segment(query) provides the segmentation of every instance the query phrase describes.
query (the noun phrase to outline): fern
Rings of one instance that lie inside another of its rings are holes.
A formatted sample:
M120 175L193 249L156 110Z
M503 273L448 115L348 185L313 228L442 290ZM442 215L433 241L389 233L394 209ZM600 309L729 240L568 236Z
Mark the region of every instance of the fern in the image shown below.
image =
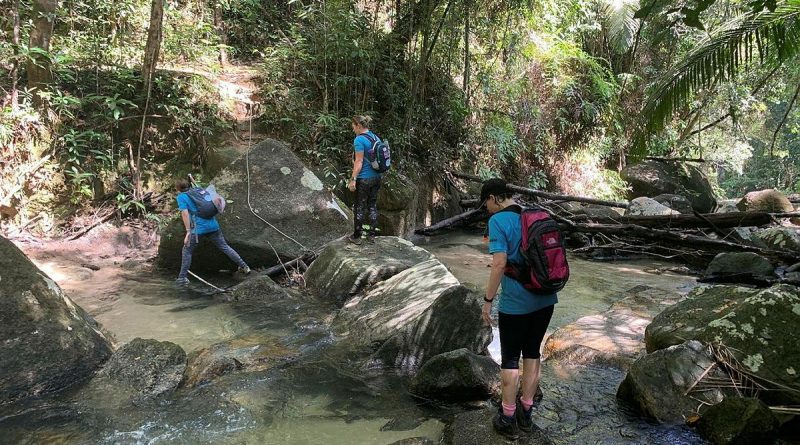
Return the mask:
M619 54L624 54L632 48L640 25L640 20L634 17L636 13L640 8L640 4L639 0L603 0L601 3L601 12L609 43L612 49Z

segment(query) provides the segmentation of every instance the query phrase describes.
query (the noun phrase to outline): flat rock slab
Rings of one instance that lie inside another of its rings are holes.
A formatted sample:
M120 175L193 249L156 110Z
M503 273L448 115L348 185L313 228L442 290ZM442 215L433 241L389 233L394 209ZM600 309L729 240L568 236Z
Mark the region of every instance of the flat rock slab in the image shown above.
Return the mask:
M135 400L139 400L157 397L170 393L177 387L182 380L187 361L186 353L181 347L173 343L147 339L136 338L123 346L115 352L100 375L114 383L125 386L135 391Z
M506 445L510 444L521 445L552 445L553 441L539 428L535 424L532 433L520 432L520 437L516 441L509 440L495 432L492 423L492 418L497 413L497 409L483 409L463 413L456 415L451 423L446 426L442 443L446 445Z
M374 244L367 243L357 246L344 239L335 241L327 245L316 260L311 265L304 276L308 286L314 289L321 298L341 304L370 285L389 278L417 264L433 259L433 255L424 249L415 246L410 242L397 237L377 237Z
M341 335L348 336L356 341L364 343L382 343L395 334L417 320L446 290L459 286L459 282L442 263L435 259L431 259L405 270L361 294L352 297L338 313L333 323L334 331Z
M679 294L645 286L638 286L628 291L626 297L618 301L608 310L602 313L583 317L556 330L548 339L542 352L545 358L564 360L573 364L583 364L594 363L616 367L623 370L628 369L633 362L644 353L644 341L645 331L655 315L665 308L677 302L682 298Z

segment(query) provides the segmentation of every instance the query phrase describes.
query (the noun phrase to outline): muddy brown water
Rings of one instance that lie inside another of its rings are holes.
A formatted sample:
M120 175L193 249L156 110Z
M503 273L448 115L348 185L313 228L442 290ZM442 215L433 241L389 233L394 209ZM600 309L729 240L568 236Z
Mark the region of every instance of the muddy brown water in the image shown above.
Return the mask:
M83 383L59 394L0 409L0 444L327 444L388 444L404 438L427 437L438 441L448 416L458 412L461 407L419 404L408 395L401 380L388 373L362 367L365 351L353 351L342 345L328 330L327 323L336 308L301 293L293 293L293 298L242 311L211 296L202 286L188 292L174 289L171 276L155 272L140 258L127 262L112 258L93 261L102 266L96 271L84 266L88 258L72 255L50 255L40 253L33 260L104 326L120 344L137 337L173 341L189 352L246 334L265 337L299 353L299 358L267 371L233 373L195 389L180 389L170 396L136 406L114 402L114 388L94 388ZM536 414L536 421L557 444L598 443L685 444L704 443L688 428L652 425L633 416L617 404L614 394L625 373L601 366L577 366L556 361L544 362L542 384L546 396ZM644 284L685 293L695 284L690 276L648 274L645 270L664 265L650 261L596 263L572 258L572 280L562 293L551 326L551 331L586 315L602 312L630 288ZM416 242L438 256L462 282L483 289L488 275L489 257L479 235L457 232ZM218 285L231 284L222 277L211 277ZM494 356L500 355L496 342L489 348Z

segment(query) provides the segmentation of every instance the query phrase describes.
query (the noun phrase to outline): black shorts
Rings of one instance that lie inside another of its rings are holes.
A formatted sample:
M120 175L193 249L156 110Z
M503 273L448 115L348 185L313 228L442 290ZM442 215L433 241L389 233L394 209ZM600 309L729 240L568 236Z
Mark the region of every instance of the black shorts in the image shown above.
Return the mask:
M539 359L541 343L548 327L554 311L554 304L534 312L520 315L499 313L499 327L501 351L501 369L519 369L520 353L524 359Z

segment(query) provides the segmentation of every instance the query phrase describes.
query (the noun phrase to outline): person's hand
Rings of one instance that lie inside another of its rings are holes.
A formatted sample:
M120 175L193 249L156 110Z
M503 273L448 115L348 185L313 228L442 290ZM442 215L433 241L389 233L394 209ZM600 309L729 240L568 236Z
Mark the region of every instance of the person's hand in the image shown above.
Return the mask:
M187 246L189 245L190 241L190 239L191 233L187 231L187 232L184 239L184 245Z
M354 180L350 180L350 181L348 184L348 188L351 192L355 192L356 188L356 181Z
M482 318L486 326L492 327L495 324L491 317L491 313L492 303L486 302L485 301L482 307Z

